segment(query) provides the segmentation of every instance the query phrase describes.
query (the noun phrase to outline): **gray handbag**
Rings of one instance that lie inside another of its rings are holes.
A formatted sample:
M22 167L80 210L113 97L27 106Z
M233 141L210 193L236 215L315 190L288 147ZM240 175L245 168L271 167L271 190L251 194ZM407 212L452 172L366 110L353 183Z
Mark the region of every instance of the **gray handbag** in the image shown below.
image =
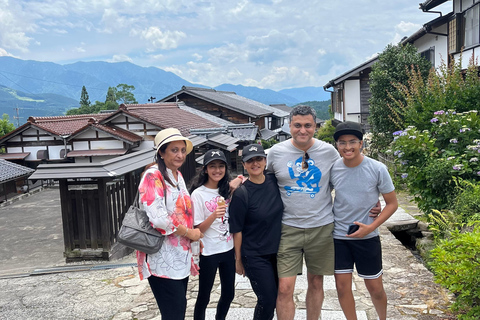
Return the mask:
M138 200L139 196L138 191L133 204L131 205L126 213L117 237L118 242L126 246L148 254L153 254L159 252L164 240L164 236L152 226L147 215L145 210L139 208Z

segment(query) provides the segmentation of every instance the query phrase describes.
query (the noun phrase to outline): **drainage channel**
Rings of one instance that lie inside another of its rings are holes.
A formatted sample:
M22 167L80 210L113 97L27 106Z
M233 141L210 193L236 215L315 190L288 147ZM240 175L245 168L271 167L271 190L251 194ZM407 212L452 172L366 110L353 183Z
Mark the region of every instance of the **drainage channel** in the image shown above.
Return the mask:
M89 271L104 270L120 268L127 267L135 267L138 265L135 263L128 263L124 264L114 264L84 265L66 266L37 269L34 270L30 273L15 274L5 275L0 275L0 279L6 279L19 278L31 276L52 274L59 273L72 272Z
M416 239L421 238L423 238L423 234L417 229L406 229L408 230L394 231L390 230L390 231L395 237L397 239L401 242L403 246L410 250L411 252L417 260L423 264L424 264L424 261L422 257L417 249L416 244Z

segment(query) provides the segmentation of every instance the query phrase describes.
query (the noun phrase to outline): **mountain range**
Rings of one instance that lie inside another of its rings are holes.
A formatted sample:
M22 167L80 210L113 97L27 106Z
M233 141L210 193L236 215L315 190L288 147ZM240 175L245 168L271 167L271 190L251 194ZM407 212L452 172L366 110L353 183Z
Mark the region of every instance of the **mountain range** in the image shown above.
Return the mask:
M109 87L115 87L119 84L133 85L136 89L132 92L139 103L146 103L151 98L158 100L180 90L182 86L209 87L204 85L191 83L174 74L155 67L141 67L129 62L110 63L101 61L87 62L78 62L71 64L62 65L50 62L17 59L12 57L2 56L0 60L0 115L6 113L15 125L23 124L30 116L56 116L64 114L68 109L79 107L79 103L82 87L86 87L91 102L104 101ZM223 84L213 89L224 91L232 91L247 98L267 104L285 104L291 106L308 101L324 101L330 99L330 93L324 91L322 87L307 87L288 89L278 91L229 84Z

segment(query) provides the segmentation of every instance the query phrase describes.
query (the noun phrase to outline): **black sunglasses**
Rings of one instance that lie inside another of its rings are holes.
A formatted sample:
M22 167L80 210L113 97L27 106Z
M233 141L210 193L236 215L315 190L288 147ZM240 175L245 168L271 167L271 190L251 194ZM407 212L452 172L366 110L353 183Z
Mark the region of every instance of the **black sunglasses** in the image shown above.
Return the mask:
M308 169L309 165L308 164L308 160L310 159L308 154L309 153L305 152L302 159L302 169L304 170Z
M256 156L258 157L253 157L247 160L246 163L253 163L254 161L256 162L260 162L264 160L265 158L266 157Z

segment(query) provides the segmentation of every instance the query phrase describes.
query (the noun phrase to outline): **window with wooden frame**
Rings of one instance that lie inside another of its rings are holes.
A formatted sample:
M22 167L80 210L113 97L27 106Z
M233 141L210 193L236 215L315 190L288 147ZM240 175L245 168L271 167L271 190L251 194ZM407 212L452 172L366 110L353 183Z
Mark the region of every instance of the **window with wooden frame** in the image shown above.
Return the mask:
M464 40L464 46L469 47L480 43L480 5L478 4L471 7L463 13L464 19L463 18Z

